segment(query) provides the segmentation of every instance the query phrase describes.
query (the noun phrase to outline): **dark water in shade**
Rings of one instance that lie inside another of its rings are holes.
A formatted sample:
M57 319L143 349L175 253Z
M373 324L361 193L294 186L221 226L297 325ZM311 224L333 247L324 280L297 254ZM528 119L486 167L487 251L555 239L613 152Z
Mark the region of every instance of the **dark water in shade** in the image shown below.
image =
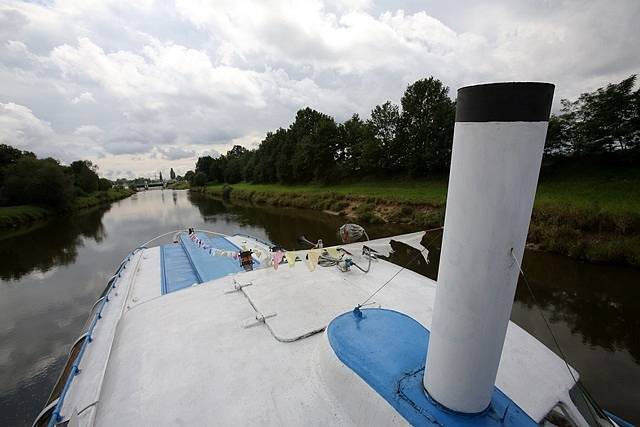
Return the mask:
M268 207L235 206L182 191L158 190L141 193L115 203L110 208L55 220L17 233L0 235L0 426L29 426L45 400L63 365L70 346L79 334L91 306L120 261L132 248L164 232L193 226L229 234L244 233L266 238L286 248L300 248L296 238L302 233L311 240L322 238L326 244L338 243L336 232L343 219L317 212ZM537 305L521 283L518 288L511 318L555 351L552 340L538 314L540 308L547 317L572 365L579 371L586 386L601 406L636 424L640 424L640 270L589 265L559 256L529 251L525 254L524 268L537 299ZM431 263L411 266L434 279L437 273L439 234L427 235L424 242L429 242ZM366 227L372 238L413 231L410 227L381 225ZM393 257L403 264L414 255L401 249Z

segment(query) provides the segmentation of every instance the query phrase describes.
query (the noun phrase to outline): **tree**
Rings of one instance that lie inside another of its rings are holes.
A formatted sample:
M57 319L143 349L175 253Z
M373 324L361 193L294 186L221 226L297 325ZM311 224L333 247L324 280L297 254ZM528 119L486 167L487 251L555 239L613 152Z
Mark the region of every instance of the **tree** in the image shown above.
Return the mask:
M292 182L307 182L313 180L324 182L329 181L336 171L335 155L338 144L338 130L334 119L329 116L307 107L298 111L294 122L289 129L290 138L288 144L292 149L293 154L290 159L291 175Z
M113 183L109 180L105 178L100 178L99 181L99 185L98 189L101 191L106 191L112 188L113 187Z
M208 178L210 178L209 174L211 166L214 160L211 156L204 156L198 158L195 169L195 173L201 172L205 174Z
M162 173L160 170L159 175L159 179L162 183L163 180Z
M175 180L176 179L176 175L172 167L170 170L170 178L171 180Z
M79 160L71 163L69 167L72 173L74 185L83 193L89 193L97 191L99 186L99 178L96 172L98 167L88 160Z
M398 135L400 126L400 111L398 106L388 101L382 105L378 105L371 111L371 118L367 121L367 125L373 137L361 150L360 165L361 169L372 173L376 171L382 171L388 174L395 173L400 170L400 161L404 155Z
M214 159L213 158L210 164L207 174L208 180L218 182L224 182L224 176L227 164L227 160L225 156L221 156Z
M400 159L400 163L414 176L424 176L430 174L440 174L446 172L450 163L455 115L455 104L448 96L449 88L432 76L415 82L407 88L401 100L402 112L400 120L401 124L401 133L404 156Z
M636 75L632 75L616 84L610 84L593 92L581 94L575 102L565 99L561 101L562 109L558 118L561 124L561 133L564 143L571 146L571 151L577 155L598 155L617 152L628 152L640 150L640 89L634 90Z
M559 157L566 156L570 149L570 145L567 143L565 134L566 120L564 117L552 114L550 118L547 133L544 150L545 157Z
M207 181L207 177L205 173L201 172L197 172L193 177L192 185L197 186L202 186L206 185Z
M226 161L224 167L223 178L224 182L232 184L239 182L243 179L244 168L250 151L240 145L235 145L232 149L228 151L224 157Z
M11 146L4 144L0 144L0 185L1 187L4 180L6 168L16 163L20 159L26 157L34 159L36 158L35 154L31 152L27 151L20 150Z
M73 200L73 187L72 178L56 160L50 158L44 159L37 159L30 157L23 157L7 168L6 179L2 189L2 195L11 205L30 204L44 205L52 208L61 210L69 208Z
M362 121L358 115L354 114L351 118L338 126L338 141L337 151L335 155L341 174L341 175L350 176L374 173L379 172L372 168L368 168L364 167L361 161L362 157L368 153L368 147L376 144L371 133L369 128L366 123ZM374 162L377 163L379 159L379 152L373 155L375 158Z

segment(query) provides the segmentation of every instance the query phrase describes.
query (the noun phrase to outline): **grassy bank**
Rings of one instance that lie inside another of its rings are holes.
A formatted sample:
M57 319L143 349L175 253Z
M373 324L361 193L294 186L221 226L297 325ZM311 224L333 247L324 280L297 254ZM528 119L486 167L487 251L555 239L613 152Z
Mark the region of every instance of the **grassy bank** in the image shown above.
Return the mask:
M96 192L89 195L75 198L73 210L79 210L100 205L108 204L127 197L135 193L135 191L126 188L116 189L113 188L107 191Z
M16 227L49 217L52 213L52 211L48 209L36 206L26 205L18 206L0 207L0 228L7 228Z
M640 266L640 171L630 170L605 171L576 172L546 176L540 181L528 238L529 246L542 250L550 251L593 262ZM440 226L443 222L447 188L445 180L427 180L423 181L378 181L330 186L310 185L256 185L244 183L234 184L229 194L231 199L246 201L257 204L264 203L277 206L287 206L327 211L366 223L389 222L408 223L420 228L430 228ZM223 184L191 189L221 198L225 190Z
M189 189L190 187L189 182L187 181L179 181L181 182L176 182L168 185L167 188L170 189L174 189L178 190Z
M26 225L44 219L60 213L44 207L28 205L17 206L0 207L0 228L11 228ZM104 205L127 197L134 193L134 190L124 189L110 189L109 191L97 192L87 196L83 196L76 198L72 210L73 212L100 205Z

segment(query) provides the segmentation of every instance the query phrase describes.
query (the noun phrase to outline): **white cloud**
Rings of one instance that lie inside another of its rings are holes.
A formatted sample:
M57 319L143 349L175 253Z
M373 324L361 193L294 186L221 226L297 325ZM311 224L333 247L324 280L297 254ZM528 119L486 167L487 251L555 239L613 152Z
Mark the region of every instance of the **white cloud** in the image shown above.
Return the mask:
M79 95L71 99L71 103L74 104L84 103L91 102L95 102L95 100L91 92L84 92Z
M59 155L63 154L60 146L56 143L57 136L51 126L51 124L36 117L28 107L9 102L11 103L0 103L0 142L20 149L37 152L42 157Z
M104 2L61 0L45 5L7 0L0 5L0 101L3 105L0 138L43 155L57 155L65 161L88 156L99 164L102 172L111 176L118 171L144 173L178 160L183 168L199 154L213 150L222 152L236 144L254 147L268 130L288 125L299 108L310 105L343 121L355 112L366 118L372 107L387 100L398 102L407 84L432 74L454 89L463 85L496 80L545 80L557 83L557 101L623 78L639 69L640 59L631 53L640 41L634 17L640 15L640 2L624 0L615 3L595 0L586 5L579 1L543 2L489 0L480 5L472 1L423 3L407 0L252 1L246 0L179 0L159 3L145 0L112 0Z

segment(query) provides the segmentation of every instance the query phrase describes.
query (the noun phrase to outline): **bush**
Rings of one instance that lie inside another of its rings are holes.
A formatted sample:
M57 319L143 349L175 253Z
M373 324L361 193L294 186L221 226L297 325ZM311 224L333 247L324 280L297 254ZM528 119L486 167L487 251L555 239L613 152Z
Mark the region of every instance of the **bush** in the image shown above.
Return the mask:
M369 211L358 215L358 219L360 222L372 224L377 224L384 223L385 221L374 213Z
M231 186L225 184L222 189L222 196L224 200L230 200L231 193L233 189Z
M111 181L105 178L100 178L99 181L98 189L101 191L106 191L112 188L113 185Z
M73 162L68 166L73 176L74 185L79 188L85 193L89 194L98 190L100 185L100 179L96 173L97 167L87 160L83 161L79 160Z
M53 159L45 159L23 158L6 169L6 178L2 189L3 195L9 204L16 205L29 204L44 205L59 210L70 208L74 198L74 191L72 179L65 171L64 167L60 166L58 162Z
M418 212L416 213L412 222L414 224L424 228L433 228L442 226L444 223L444 209L434 209L424 212Z
M405 205L404 204L401 208L401 213L406 216L408 216L413 215L414 211L413 207Z
M206 184L207 180L207 175L202 172L197 172L193 177L192 185L197 186L203 186Z
M375 210L375 205L372 203L361 203L355 210L356 215L361 215L367 213L371 213Z
M331 207L332 210L337 212L341 211L345 209L349 206L349 203L346 201L342 200L334 203L333 204Z

